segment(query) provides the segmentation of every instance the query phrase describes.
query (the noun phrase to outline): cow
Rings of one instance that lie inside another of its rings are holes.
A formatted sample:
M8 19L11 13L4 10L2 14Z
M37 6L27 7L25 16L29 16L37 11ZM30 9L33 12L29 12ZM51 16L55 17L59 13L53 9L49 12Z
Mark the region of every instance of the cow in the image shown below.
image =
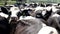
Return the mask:
M36 16L37 18L41 18L45 20L47 20L51 16L52 12L53 12L51 7L45 7L44 9L43 7L40 8L40 7L36 8L35 13L36 14L35 16ZM42 10L41 10L42 9Z
M44 28L47 28L49 32L46 34L51 33L51 29L53 29L53 33L55 33L58 34L57 30L55 30L54 28L51 27L48 27L47 25L43 23L42 19L37 19L38 18L32 17L32 16L27 16L27 17L24 17L22 16L22 18L20 17L20 19L18 21L16 21L16 23L14 23L16 25L12 28L12 30L11 30L11 34L39 34L39 31L42 30L41 32L44 32L43 30L44 30ZM51 28L51 29L48 28ZM42 29L43 29L43 30ZM47 32L47 31L46 32Z

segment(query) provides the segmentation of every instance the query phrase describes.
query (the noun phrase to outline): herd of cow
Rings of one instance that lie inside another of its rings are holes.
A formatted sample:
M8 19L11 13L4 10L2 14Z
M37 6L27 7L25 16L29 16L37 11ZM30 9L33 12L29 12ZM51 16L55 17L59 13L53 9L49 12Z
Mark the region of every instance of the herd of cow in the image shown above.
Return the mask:
M0 34L60 34L60 4L41 4L33 3L29 4L25 3L26 4L17 4L11 5L7 5L3 7L4 6L0 6Z

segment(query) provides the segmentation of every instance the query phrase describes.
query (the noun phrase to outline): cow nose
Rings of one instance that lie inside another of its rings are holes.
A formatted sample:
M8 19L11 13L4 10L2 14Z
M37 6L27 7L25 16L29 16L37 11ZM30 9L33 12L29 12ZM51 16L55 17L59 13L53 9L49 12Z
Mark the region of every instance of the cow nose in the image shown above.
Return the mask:
M17 17L11 17L10 24L16 24L18 19Z
M18 18L16 17L11 17L11 20L18 20Z

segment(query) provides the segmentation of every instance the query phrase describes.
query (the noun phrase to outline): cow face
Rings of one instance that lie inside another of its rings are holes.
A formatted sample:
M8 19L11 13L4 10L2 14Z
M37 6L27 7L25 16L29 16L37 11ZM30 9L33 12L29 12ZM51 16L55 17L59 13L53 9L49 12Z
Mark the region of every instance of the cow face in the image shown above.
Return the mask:
M18 7L11 7L10 12L11 10L11 16L10 20L16 20L17 21L18 20L19 12L20 11Z

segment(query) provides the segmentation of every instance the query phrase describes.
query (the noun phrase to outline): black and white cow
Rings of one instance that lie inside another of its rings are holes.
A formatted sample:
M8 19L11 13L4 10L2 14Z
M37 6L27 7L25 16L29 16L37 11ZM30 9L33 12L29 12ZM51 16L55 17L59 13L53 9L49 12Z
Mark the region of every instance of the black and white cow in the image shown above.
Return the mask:
M0 7L0 34L9 34L10 30L10 26L8 18L9 17L9 13L6 8L2 7Z
M41 7L37 6L39 7L35 8L35 13L37 18L41 18L45 20L47 20L51 15L53 11L52 12L52 7Z

